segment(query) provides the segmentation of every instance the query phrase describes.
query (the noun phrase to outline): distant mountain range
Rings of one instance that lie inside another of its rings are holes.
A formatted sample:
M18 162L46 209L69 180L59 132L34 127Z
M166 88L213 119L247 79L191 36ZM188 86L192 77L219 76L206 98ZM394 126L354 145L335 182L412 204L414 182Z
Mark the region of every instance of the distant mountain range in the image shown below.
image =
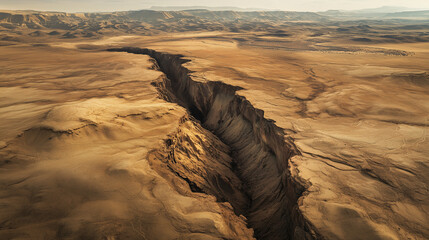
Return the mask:
M73 31L76 30L84 30L93 32L114 31L124 31L130 33L136 32L146 34L152 34L158 31L172 32L189 31L240 31L240 29L249 30L267 30L276 24L280 24L292 21L321 22L328 20L328 17L310 12L261 11L252 11L248 12L236 11L214 11L202 10L168 11L141 10L139 11L131 11L104 13L72 13L50 12L22 11L0 11L0 29L57 29Z
M222 7L218 7L198 6L153 6L148 10L163 11L175 11L196 10L203 10L201 9L212 11L237 11L241 12L254 11L279 11L277 10L272 9L256 8L245 8L226 6Z
M277 9L253 8L244 8L229 6L216 7L200 6L152 6L147 10L164 11L179 11L194 10L198 10L221 11L237 11L241 12L258 11L284 11ZM410 11L424 11L429 9L425 9L413 8L398 6L383 6L375 8L370 8L354 10L329 10L325 12L337 12L370 13L392 13Z
M372 13L390 13L407 11L418 10L418 9L409 8L405 7L397 6L384 6L376 8L371 8L356 10L350 12Z
M412 11L390 12L388 11L404 10L404 8L390 7L385 7L373 9L367 9L356 11L328 11L316 13L312 12L272 11L250 11L250 9L241 9L238 11L231 10L231 7L211 8L213 10L200 9L200 6L189 7L185 10L169 11L142 10L138 11L127 11L103 13L74 13L52 12L24 11L0 11L0 28L13 29L17 28L38 29L61 29L65 30L86 29L91 31L112 30L118 30L132 32L138 30L145 31L149 33L153 30L168 31L183 31L218 30L239 31L235 29L255 30L267 28L276 24L280 24L290 22L319 22L334 21L338 20L381 19L429 20L429 11ZM167 7L166 9L184 8L186 7ZM159 7L153 7L154 10Z
M425 10L427 11L410 11L402 12L390 13L386 15L387 17L396 18L407 18L424 19L429 19L429 10Z
M400 18L405 19L403 18L410 19L429 19L428 14L429 10L426 10L410 8L394 6L384 6L382 7L365 9L355 10L330 10L322 12L318 12L318 14L331 17L344 19L348 18L353 19L385 19Z

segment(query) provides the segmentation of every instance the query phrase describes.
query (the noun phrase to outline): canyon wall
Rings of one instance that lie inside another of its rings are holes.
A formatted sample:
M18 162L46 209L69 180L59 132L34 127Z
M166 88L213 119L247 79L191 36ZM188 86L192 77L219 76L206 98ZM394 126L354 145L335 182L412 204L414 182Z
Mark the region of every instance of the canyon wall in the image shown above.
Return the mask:
M179 55L173 55L148 49L132 48L122 48L108 50L148 55L155 60L155 67L165 74L155 84L164 99L177 103L186 108L193 117L198 122L206 129L210 139L218 139L230 149L221 152L229 155L228 157L196 158L194 159L211 159L210 161L198 163L204 171L195 171L195 161L184 161L180 157L169 155L170 160L165 161L172 171L180 171L179 176L188 181L192 189L205 192L217 197L219 201L228 201L234 207L236 214L243 214L248 220L249 227L254 228L256 239L309 239L318 238L317 234L305 220L299 210L297 202L305 189L302 185L290 176L288 162L291 157L299 153L294 144L292 139L286 136L281 128L277 127L273 121L264 118L264 112L253 107L251 103L235 93L239 88L220 82L212 81L201 82L193 80L188 69L182 65L189 60L184 59ZM229 159L222 164L228 169L215 174L211 178L197 176L208 172L210 176L213 166L219 165L220 159ZM176 136L166 142L168 146L174 145L176 149L180 144L176 139L184 139ZM192 179L201 179L193 183ZM235 179L232 181L223 181L226 179ZM218 179L223 179L220 185ZM221 177L222 173L228 177ZM187 141L187 147L191 141Z

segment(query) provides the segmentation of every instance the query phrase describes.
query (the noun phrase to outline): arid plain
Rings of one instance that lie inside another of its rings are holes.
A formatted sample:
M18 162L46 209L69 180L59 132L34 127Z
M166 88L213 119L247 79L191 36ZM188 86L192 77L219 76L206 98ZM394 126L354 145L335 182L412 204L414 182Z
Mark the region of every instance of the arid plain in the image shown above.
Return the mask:
M341 20L313 13L264 12L254 13L197 11L163 12L150 11L95 14L75 14L3 11L0 19L0 239L305 239L429 239L429 186L429 25L417 20Z

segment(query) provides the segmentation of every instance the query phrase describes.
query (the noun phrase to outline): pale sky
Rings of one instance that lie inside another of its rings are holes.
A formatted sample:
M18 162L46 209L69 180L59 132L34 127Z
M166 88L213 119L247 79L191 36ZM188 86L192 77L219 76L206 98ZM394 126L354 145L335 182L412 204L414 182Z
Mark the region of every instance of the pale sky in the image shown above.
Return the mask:
M208 6L212 7L221 6L230 6L246 8L259 8L274 9L296 11L321 11L333 9L348 10L379 7L384 6L398 6L416 9L429 9L429 0L0 0L0 9L43 10L73 12L110 11L135 10L144 9L153 6Z

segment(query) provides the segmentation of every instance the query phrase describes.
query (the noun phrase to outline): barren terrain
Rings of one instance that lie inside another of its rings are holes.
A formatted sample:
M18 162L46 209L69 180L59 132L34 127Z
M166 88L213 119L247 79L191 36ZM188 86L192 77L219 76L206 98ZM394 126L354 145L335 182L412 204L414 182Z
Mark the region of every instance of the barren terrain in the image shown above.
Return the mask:
M424 20L342 20L325 14L284 12L247 12L193 10L189 11L147 11L77 14L18 11L1 11L0 19L0 239L287 239L427 239L429 235L429 142L429 25Z

